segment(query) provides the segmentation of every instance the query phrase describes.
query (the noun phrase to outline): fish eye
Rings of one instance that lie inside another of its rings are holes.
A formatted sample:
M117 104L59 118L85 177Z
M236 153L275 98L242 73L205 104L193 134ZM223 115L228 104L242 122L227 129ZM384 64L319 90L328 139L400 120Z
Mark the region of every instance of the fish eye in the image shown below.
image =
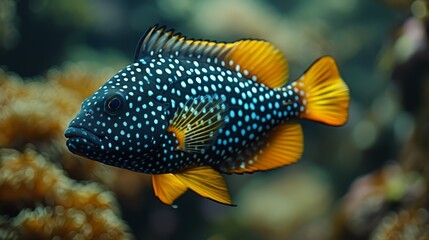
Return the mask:
M104 109L105 107L106 112L111 115L115 115L119 114L122 107L125 103L125 101L124 97L120 94L114 94L106 99Z

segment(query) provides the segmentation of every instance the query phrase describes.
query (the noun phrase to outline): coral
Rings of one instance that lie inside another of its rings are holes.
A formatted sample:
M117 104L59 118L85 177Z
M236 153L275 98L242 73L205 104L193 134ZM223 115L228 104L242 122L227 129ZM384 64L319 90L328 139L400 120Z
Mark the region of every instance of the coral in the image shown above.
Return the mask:
M0 70L0 80L1 84L0 95L0 105L3 109L0 113L0 147L11 147L20 149L27 143L37 143L44 142L56 139L64 140L63 135L64 130L69 121L78 110L83 99L87 97L102 84L111 72L106 72L91 70L96 68L83 67L82 65L69 65L65 67L65 71L53 70L48 75L48 80L35 82L30 80L24 82L18 77Z
M113 75L113 70L96 64L81 62L83 63L72 64L70 63L64 66L62 69L54 68L48 71L47 77L54 85L58 85L59 88L64 88L68 90L74 94L78 98L80 102L90 95L100 87L109 77Z
M422 208L417 210L403 210L398 213L391 213L383 218L382 222L379 225L374 231L372 237L373 240L390 240L413 239L420 240L426 239L429 235L429 212L425 209Z
M74 103L78 103L77 99L72 97L64 89L54 88L52 92L46 83L40 82L30 82L26 83L16 77L8 77L6 73L2 72L1 75L3 83L0 91L0 95L4 96L0 103L2 108L0 115L1 122L0 123L1 128L0 133L0 147L8 147L21 148L28 143L39 143L61 138L64 127L71 113L77 110L72 104L66 105L65 100Z
M406 171L398 164L388 165L377 171L361 177L356 180L349 191L344 198L339 209L335 234L335 239L343 239L347 236L356 236L357 239L366 238L370 234L374 227L378 225L390 210L396 206L416 206L423 205L422 201L426 196L427 188L428 188L423 175L419 174L418 172Z
M97 238L118 239L129 239L128 227L120 220L116 201L111 193L106 191L95 183L81 184L65 176L64 172L31 149L26 149L23 153L10 149L1 149L0 154L0 206L17 206L28 205L36 208L32 210L28 209L21 210L19 214L10 221L10 226L5 229L4 224L0 224L0 232L7 233L7 229L11 229L24 238L41 239L51 239L57 236L70 238L89 239Z

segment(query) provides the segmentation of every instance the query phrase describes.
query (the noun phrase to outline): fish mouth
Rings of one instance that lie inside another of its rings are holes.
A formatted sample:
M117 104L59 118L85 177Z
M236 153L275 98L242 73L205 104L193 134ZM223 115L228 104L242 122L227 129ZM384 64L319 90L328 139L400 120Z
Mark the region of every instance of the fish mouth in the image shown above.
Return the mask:
M66 143L67 146L70 151L76 154L83 155L87 155L97 149L101 146L102 142L101 138L87 129L74 127L68 127L64 134L68 139Z

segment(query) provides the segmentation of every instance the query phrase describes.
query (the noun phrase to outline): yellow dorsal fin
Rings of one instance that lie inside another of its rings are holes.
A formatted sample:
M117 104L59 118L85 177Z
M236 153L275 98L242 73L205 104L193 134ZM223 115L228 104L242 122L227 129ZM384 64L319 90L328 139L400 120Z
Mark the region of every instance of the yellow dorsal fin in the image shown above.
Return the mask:
M172 173L168 173L166 174L158 174L152 175L152 182L155 194L163 203L168 205L172 205L175 200L184 193L189 188Z
M178 109L174 116L171 124L167 129L168 132L174 133L179 143L178 146L178 150L189 152L194 152L203 153L206 148L210 146L212 142L216 137L220 128L223 126L226 116L226 106L224 103L224 99L216 95L212 96L206 96L188 99L183 108Z
M241 41L234 42L232 47L226 55L225 62L227 67L240 72L247 78L251 78L272 88L276 88L284 86L286 84L288 77L288 67L287 62L283 54L278 49L268 42L260 40L239 40Z
M280 167L286 165L293 163L300 159L303 151L303 135L301 126L296 123L291 123L287 122L274 128L262 139L251 144L248 149L253 149L253 151L246 151L239 154L232 160L230 162L226 162L222 169L230 173L240 173L262 171Z
M165 27L159 27L156 25L148 29L148 30L139 41L133 61L138 62L141 58L148 57L152 57L160 55L171 57L180 57L193 58L198 61L221 65L231 70L238 72L244 77L262 83L271 88L277 88L285 85L288 77L288 67L287 62L283 54L269 42L261 40L241 40L231 43L227 43L203 40L188 39L179 33L174 33L174 29L166 30Z
M176 177L192 190L198 194L202 196L223 204L232 205L232 203L225 183L223 178L220 173L210 167L206 166L191 168L179 173L174 173Z

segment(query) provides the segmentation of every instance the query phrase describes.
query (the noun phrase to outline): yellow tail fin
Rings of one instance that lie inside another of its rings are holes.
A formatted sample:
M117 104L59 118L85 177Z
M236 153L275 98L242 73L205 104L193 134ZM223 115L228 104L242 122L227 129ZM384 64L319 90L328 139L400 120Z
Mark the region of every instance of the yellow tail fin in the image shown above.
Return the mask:
M347 86L339 74L335 61L332 57L326 56L319 59L296 81L292 85L305 93L302 102L305 106L305 110L300 115L301 118L307 119L320 122L334 126L340 126L345 124L348 119L349 95L349 91Z

